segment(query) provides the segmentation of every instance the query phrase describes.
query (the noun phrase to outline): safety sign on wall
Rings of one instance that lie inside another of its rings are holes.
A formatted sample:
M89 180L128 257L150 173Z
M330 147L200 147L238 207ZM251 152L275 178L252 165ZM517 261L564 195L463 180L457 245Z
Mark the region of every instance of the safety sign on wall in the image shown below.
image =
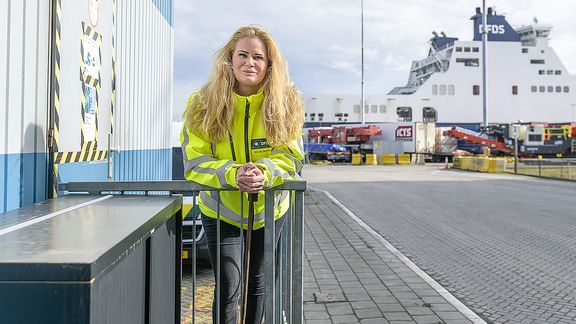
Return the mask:
M99 94L101 79L101 75L102 57L101 53L102 37L87 24L82 22L81 48L80 77L82 84L82 117L81 134L82 150L95 150L98 136L98 120Z

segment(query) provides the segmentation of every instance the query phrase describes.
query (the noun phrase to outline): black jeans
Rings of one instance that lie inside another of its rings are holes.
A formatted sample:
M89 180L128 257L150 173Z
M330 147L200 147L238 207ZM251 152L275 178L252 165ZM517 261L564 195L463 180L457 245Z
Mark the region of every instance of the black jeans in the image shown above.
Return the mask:
M242 269L241 258L243 254L240 233L240 229L221 220L220 229L220 324L238 323L238 307L241 294L241 273ZM264 313L265 290L264 273L265 269L264 250L264 227L252 232L251 249L248 282L248 288L246 318L246 323L261 324ZM206 235L209 254L215 279L217 275L217 220L206 216L202 214L202 222ZM284 221L284 216L275 222L275 228L276 250L278 247L279 237ZM212 309L213 323L216 323L216 291L219 287L215 287L214 294L214 300ZM242 238L246 237L245 229Z

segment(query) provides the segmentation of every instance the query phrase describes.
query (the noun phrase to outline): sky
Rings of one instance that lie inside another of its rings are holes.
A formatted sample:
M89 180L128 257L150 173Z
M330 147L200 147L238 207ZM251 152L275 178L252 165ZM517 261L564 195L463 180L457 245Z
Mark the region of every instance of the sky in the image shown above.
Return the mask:
M361 95L361 0L254 0L237 2L226 0L175 0L174 35L174 119L179 120L189 95L201 87L208 77L215 52L226 43L233 32L240 26L251 24L260 25L270 32L288 61L291 76L303 95ZM412 61L426 58L432 31L444 32L450 37L457 37L461 40L473 40L472 18L476 7L482 7L482 0L364 0L364 90L367 97L374 95L384 95L394 87L406 84ZM513 28L532 23L535 16L540 23L548 23L554 26L550 35L550 43L571 74L576 74L576 0L486 0L486 7L493 7L498 14L504 14Z

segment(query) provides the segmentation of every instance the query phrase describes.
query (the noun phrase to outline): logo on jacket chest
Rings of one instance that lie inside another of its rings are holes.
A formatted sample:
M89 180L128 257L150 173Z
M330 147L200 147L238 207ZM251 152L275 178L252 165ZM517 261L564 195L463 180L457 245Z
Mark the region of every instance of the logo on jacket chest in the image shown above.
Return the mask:
M270 148L270 146L269 146L266 138L260 138L256 139L252 139L251 142L251 149L255 150L258 149Z

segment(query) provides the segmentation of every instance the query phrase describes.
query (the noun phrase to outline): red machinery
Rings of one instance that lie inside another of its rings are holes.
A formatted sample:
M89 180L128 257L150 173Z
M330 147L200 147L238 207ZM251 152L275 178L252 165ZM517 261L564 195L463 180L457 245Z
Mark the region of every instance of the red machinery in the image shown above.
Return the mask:
M381 135L382 133L379 126L374 125L356 126L339 125L328 128L310 129L308 132L309 137L313 143L324 143L347 144L363 144L369 142L371 136L377 135Z
M494 140L483 138L467 133L460 131L456 129L452 129L445 131L445 134L457 139L461 139L466 141L469 143L482 145L490 148L490 150L509 154L513 154L513 149L509 148L502 142Z

